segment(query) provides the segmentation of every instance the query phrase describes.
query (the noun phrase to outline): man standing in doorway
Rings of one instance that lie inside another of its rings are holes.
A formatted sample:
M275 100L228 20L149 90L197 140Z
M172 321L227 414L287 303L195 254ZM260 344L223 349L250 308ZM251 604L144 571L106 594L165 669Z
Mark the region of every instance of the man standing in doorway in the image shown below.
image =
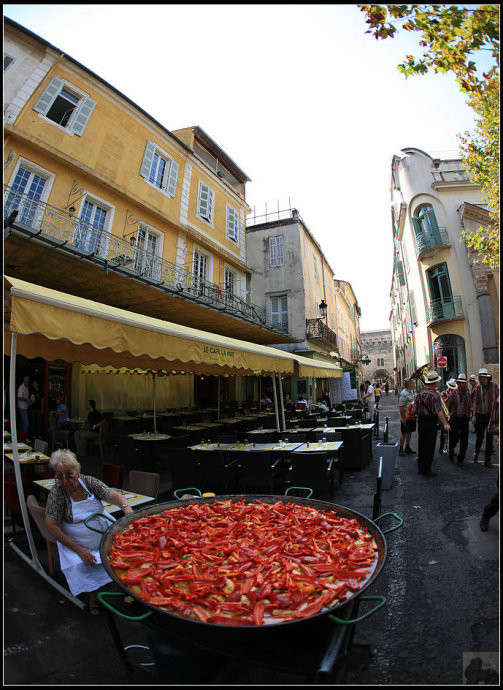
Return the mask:
M424 388L416 395L413 406L413 411L416 415L418 422L418 474L427 477L437 476L431 469L436 445L438 420L442 424L444 431L449 433L450 427L444 414L439 393L435 389L441 378L436 371L432 370L428 374L424 383Z
M366 386L367 386L365 395L363 395L362 400L367 403L369 413L370 420L372 423L374 416L375 398L374 389L370 382L371 381L365 381Z
M492 468L491 457L493 446L493 434L486 433L489 423L492 409L499 394L498 386L490 380L490 375L486 368L480 368L478 374L479 382L475 388L472 400L472 422L475 428L476 435L475 450L473 457L474 463L478 463L478 455L485 437L485 467Z
M20 417L20 431L22 431L24 435L24 440L30 440L26 438L28 433L29 425L28 409L31 403L29 386L30 380L30 376L25 375L22 382L17 391L17 406Z

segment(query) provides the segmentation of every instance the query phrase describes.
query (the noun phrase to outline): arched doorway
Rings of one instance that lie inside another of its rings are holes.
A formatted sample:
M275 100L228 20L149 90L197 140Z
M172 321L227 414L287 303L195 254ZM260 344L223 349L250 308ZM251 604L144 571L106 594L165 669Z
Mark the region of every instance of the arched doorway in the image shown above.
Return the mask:
M378 369L371 375L371 381L374 382L379 381L377 382L384 383L386 382L391 383L392 381L392 374L385 369Z
M433 345L434 347L435 367L438 356L443 356L447 357L447 367L439 370L443 378L444 384L452 377L456 378L461 373L467 374L467 367L465 341L461 336L453 334L447 334L436 338Z

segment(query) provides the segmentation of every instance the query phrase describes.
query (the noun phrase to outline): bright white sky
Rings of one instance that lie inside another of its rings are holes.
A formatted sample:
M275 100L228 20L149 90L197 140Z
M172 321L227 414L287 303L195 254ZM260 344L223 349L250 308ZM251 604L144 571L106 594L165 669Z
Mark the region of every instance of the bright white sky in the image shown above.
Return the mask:
M459 151L457 134L474 128L474 118L452 75L431 75L406 78L395 67L408 54L420 55L416 37L401 32L397 38L377 42L367 31L364 15L355 5L171 5L4 5L4 14L56 46L113 85L170 130L198 124L214 139L249 177L247 201L256 214L295 207L319 243L337 278L350 281L362 310L361 331L389 328L390 293L393 251L390 206L390 167L392 155L409 146L443 157Z

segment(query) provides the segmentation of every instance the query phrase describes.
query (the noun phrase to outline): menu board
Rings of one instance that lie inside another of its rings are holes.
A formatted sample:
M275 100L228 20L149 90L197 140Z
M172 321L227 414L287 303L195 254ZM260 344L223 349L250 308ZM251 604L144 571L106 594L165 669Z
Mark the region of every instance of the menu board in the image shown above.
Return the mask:
M331 378L330 381L330 400L332 405L337 404L342 404L342 378Z

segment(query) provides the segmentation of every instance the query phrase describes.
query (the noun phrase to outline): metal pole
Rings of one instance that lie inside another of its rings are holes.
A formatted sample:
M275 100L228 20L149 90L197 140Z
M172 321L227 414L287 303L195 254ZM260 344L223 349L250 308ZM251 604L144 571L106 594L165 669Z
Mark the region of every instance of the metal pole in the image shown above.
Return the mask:
M276 426L277 432L280 432L280 428L278 410L277 394L276 390L275 379L275 373L273 373L271 377L273 386L273 392L274 402L276 421Z
M153 380L153 407L154 429L154 434L157 435L156 418L156 372L152 372Z
M219 421L220 417L220 375L218 375L217 378L217 421Z
M282 422L282 431L286 431L286 427L285 414L283 396L282 385L281 374L279 371L277 374L278 378L279 390L279 392Z

